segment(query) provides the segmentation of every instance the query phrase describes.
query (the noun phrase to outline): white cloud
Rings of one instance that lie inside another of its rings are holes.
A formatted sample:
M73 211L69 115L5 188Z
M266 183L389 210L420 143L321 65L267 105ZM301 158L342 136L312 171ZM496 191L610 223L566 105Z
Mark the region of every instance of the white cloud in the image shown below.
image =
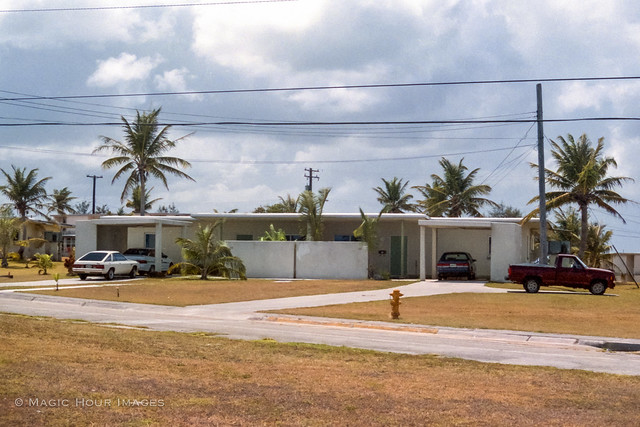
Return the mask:
M87 83L90 86L107 87L115 86L124 82L147 79L153 69L157 67L163 60L158 54L155 58L147 57L149 56L138 59L136 55L125 53L121 53L119 57L112 57L106 60L101 60L97 61L98 66L95 72L88 78Z
M188 75L188 70L184 67L180 69L174 69L169 71L165 71L162 75L157 75L153 78L156 86L159 90L174 91L184 91L187 89L186 78Z

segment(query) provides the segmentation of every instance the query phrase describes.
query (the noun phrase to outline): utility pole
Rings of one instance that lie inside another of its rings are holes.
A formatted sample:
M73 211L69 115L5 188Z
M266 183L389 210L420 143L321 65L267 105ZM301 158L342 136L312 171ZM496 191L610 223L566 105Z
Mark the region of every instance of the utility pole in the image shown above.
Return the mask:
M95 214L95 210L96 192L96 179L100 178L104 178L101 176L91 175L87 175L87 177L92 178L93 182L93 189L92 196L93 194L92 201L93 199L92 206L92 214Z
M308 178L308 183L305 187L306 192L307 191L313 191L312 189L312 185L313 179L315 179L319 180L319 177L314 175L314 172L319 172L319 170L317 170L310 168L305 168L305 172L309 171L309 175L305 174L305 178Z
M538 143L538 162L539 168L538 172L539 190L539 212L540 254L540 265L547 265L548 246L547 237L546 202L544 152L543 112L542 107L542 87L539 82L536 87L537 97L537 121Z

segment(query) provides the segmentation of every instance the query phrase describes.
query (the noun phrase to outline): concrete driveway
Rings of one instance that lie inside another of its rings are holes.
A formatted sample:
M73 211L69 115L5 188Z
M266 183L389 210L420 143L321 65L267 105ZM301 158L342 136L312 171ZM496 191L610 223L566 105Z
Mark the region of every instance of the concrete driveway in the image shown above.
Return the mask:
M630 375L640 375L640 353L627 351L605 351L601 347L640 350L640 340L478 329L462 329L428 326L402 325L385 322L369 322L296 316L269 315L259 311L389 299L390 290L399 289L407 297L463 292L502 293L508 290L483 287L483 282L451 281L428 281L409 284L399 283L389 289L346 293L184 307L175 307L90 300L22 293L14 290L0 290L0 312L78 319L99 323L144 327L153 330L192 332L200 331L220 334L233 339L272 339L283 342L315 343L409 354L435 354L493 363L546 366ZM81 286L106 284L103 280L92 283L82 282Z

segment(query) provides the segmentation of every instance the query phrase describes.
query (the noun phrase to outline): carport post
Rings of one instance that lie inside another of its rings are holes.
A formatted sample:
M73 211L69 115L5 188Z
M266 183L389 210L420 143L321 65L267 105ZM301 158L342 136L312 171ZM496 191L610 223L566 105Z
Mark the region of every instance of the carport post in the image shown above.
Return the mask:
M156 224L155 241L155 271L159 273L162 272L162 242L163 238L162 233L162 224L159 220Z
M433 227L432 230L432 254L431 258L432 264L432 279L436 279L437 277L437 228Z
M426 261L425 257L426 257L425 245L426 241L425 230L425 226L420 225L420 249L419 254L420 252L419 269L419 277L421 281L426 280Z

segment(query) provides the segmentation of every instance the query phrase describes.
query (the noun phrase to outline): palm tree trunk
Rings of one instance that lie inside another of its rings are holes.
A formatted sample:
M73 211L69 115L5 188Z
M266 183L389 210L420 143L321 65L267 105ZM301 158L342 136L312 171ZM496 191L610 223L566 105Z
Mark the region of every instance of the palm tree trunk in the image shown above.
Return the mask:
M581 228L580 243L578 255L579 259L583 259L587 247L588 231L588 204L580 204L579 207L581 214Z
M145 175L144 170L140 170L139 172L140 182L140 216L145 216L146 195L145 180Z

